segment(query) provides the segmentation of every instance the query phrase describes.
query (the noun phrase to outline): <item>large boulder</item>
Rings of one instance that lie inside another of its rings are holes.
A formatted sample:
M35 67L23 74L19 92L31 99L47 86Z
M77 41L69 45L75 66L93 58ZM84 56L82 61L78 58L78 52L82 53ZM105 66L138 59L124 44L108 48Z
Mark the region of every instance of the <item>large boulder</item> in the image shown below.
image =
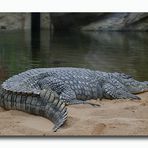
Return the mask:
M82 30L122 30L138 30L147 31L148 29L148 13L111 13L106 15L97 21L93 22L88 25L84 26L81 27Z
M0 13L0 30L21 30L30 29L31 25L31 21L30 17L31 17L30 13Z
M147 31L148 29L148 13L51 13L51 19L55 30L96 30L94 31L101 30L138 30Z
M81 28L82 27L87 25L93 22L96 22L99 18L99 17L103 15L103 13L52 13L50 14L51 18L51 21L54 28L54 30L80 30Z

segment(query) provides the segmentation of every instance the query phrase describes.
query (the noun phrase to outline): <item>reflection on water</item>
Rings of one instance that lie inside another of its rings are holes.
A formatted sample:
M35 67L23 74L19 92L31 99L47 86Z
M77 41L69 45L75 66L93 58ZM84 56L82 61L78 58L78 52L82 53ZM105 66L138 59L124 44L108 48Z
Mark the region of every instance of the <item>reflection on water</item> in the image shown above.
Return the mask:
M41 41L40 35L40 31L36 31L38 32L32 32L31 35L31 54L32 58L31 56L32 61L39 61L40 57L39 59L40 55L40 39Z
M104 71L108 71L112 72L116 71L130 74L134 76L140 80L148 80L148 57L148 40L147 42L148 32L136 32L138 33L130 32L132 33L126 32L81 32L83 33L76 32L66 33L68 32L50 34L48 31L44 30L39 34L34 34L31 39L30 32L0 32L0 79L1 81L14 74L24 71L28 69L39 67L59 67L63 66L76 67L82 67Z

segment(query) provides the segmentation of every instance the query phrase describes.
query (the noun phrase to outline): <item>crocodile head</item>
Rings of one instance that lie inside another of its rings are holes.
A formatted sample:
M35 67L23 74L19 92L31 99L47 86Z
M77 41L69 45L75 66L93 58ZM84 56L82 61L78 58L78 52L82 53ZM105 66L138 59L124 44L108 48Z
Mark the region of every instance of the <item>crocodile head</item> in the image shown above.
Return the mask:
M140 82L131 78L132 79L125 80L125 83L124 84L128 89L131 93L136 93L134 94L144 92L148 91L148 82Z
M124 73L113 72L115 73L111 73L116 77L125 79L134 78L132 76Z
M131 93L136 93L134 94L144 92L148 91L148 81L142 82L136 80L131 76L123 73L119 73L115 72L114 74L113 72L113 76L127 88Z
M145 83L148 87L148 81L144 81L143 83Z

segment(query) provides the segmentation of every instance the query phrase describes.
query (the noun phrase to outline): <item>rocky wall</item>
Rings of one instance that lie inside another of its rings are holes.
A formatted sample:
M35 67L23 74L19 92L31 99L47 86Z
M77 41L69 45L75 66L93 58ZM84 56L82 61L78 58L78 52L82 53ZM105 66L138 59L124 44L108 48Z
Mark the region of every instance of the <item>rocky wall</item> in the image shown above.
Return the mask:
M29 13L0 13L0 30L23 30L30 29L31 27L31 14Z

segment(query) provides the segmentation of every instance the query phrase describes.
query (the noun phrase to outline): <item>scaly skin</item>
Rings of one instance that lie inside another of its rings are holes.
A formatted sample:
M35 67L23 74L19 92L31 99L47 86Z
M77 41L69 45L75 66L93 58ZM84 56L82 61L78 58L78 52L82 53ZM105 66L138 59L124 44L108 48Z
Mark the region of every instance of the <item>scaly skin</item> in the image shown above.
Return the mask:
M0 106L5 108L6 109L11 109L18 110L42 116L47 118L52 121L55 125L53 129L53 131L55 131L66 121L67 117L67 108L65 107L65 103L61 100L59 98L58 94L50 89L46 90L37 88L35 85L31 85L40 78L40 75L38 75L35 70L36 77L31 73L33 72L28 72L24 75L23 73L12 77L7 80L1 85L0 94ZM26 83L31 82L31 84L26 85L28 84Z
M29 94L26 93L26 94L8 91L1 89L0 94L1 97L0 102L0 106L8 110L10 109L23 111L26 112L33 114L38 115L45 117L53 122L55 125L53 129L53 131L57 131L58 128L64 123L67 118L67 110L65 107L65 103L62 102L64 101L59 100L59 98L57 94L51 90L45 91L47 90L42 90L40 94L41 95Z
M64 105L63 100L67 104L89 104L94 105L94 104L86 102L86 100L93 99L101 98L114 99L141 99L134 94L143 92L148 90L148 81L141 82L134 80L131 76L121 73L109 73L81 68L40 68L38 69L32 69L21 73L10 78L3 83L1 87L2 87L0 94L1 97L0 102L1 106L7 109L16 109L35 114L43 116L48 118L55 123L55 131L64 123L67 117L67 111ZM27 102L31 101L31 103Z

